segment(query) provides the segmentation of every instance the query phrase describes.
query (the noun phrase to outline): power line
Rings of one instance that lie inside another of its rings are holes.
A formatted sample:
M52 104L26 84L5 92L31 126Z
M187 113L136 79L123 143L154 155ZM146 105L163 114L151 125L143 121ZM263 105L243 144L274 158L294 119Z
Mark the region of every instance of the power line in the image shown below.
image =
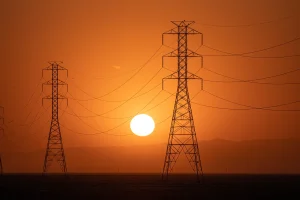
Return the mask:
M96 77L93 79L101 80L105 80L109 79L110 80L115 79L121 77L122 77L126 74L137 70L141 68L139 67L133 69L123 72L121 73L123 74L116 75L109 77Z
M39 80L38 85L37 83L36 87L34 91L30 97L27 103L25 104L24 109L28 106L29 106L30 103L33 97L36 93L37 92L37 88L41 85L43 78L42 76ZM40 92L39 96L43 93L41 92Z
M122 73L122 74L110 77L94 78L99 80L104 79L114 79L120 77L125 75L123 74L126 74L130 72L134 71L140 68L141 67L137 67L137 68L123 72ZM159 55L163 53L161 51L158 55L156 52L155 56L152 57L152 59L154 59Z
M112 131L128 122L131 119L126 120L120 124L110 129L105 131L101 131L93 127L86 123L77 115L77 118L81 120L84 123L98 132L94 133L91 133L89 134L75 131L70 129L63 125L62 126L71 131L77 134L86 135L94 135L103 134L115 136L124 136L133 135L131 134L125 134L121 135L115 134L109 134L108 132ZM136 115L138 114L152 102L162 91L161 91L151 99L140 111L135 114ZM76 114L73 110L74 115L76 115Z
M134 97L152 81L163 68L160 68L151 78L148 82L144 85L133 95L125 101L116 107L110 110L100 114L98 114L94 112L87 108L79 102L76 102L79 104L84 108L94 114L100 116L104 115L115 110L119 108L128 102L134 98L132 97Z
M220 75L224 77L230 78L239 81L219 81L203 79L205 80L203 81L212 82L232 83L237 82L246 82L260 84L279 85L298 84L300 83L264 83L256 82L254 81L267 79L284 75L295 72L299 70L299 68L283 73L271 76L256 79L248 80L243 80L235 78L225 75L218 73L207 68L201 67L213 73ZM221 50L213 49L219 51L223 53L232 54L230 55L223 55L226 56L233 56L231 55L237 56L241 56L245 54L248 54L263 51L290 43L300 39L300 38L296 38L287 42L276 45L262 49L254 51L242 53L243 54L235 54L227 52ZM274 57L255 57L258 58L276 58ZM200 68L194 73L196 74L198 73L201 68ZM201 45L197 48L196 52L199 49ZM167 46L168 47L174 49L173 47ZM201 55L204 56L210 56L208 55ZM219 55L211 55L213 56L217 56ZM293 55L296 56L300 56L300 55ZM245 56L248 57L252 57L250 56ZM171 70L167 69L170 71L173 71ZM224 56L222 55L221 55L220 56ZM204 44L203 46L205 46ZM278 56L277 58L279 58Z
M45 126L46 125L50 122L51 122L51 119L49 119L45 122L42 122L42 127L39 127L41 128L37 130L33 133L28 134L28 135L33 136L37 139L40 139L36 137L37 133L41 133L41 131ZM59 114L59 116L60 118L64 116L62 115L66 114L63 112ZM46 111L48 111L51 106L50 106L47 108L41 107ZM48 136L47 134L42 138L46 139ZM60 103L64 100L60 99L59 102ZM22 142L23 144L26 139L25 137L25 140L22 140ZM42 115L45 113L47 112L44 112ZM39 120L41 117L40 115ZM28 137L27 138L28 140Z
M297 37L297 38L275 45L261 49L251 51L242 53L233 53L226 51L211 47L203 44L203 46L204 46L208 48L219 52L228 54L236 56L239 56L249 54L260 52L268 50L282 46L287 45L287 44L292 43L300 39L300 37ZM297 56L299 56L298 54Z
M283 111L283 112L287 111L296 112L300 111L300 110L277 110L262 108L233 108L221 107L213 106L209 105L201 104L200 103L191 101L191 103L201 106L211 108L223 110L238 111L254 110L260 110L275 111ZM170 115L169 117L171 117Z
M272 49L274 47L273 45ZM269 78L271 77L266 77ZM246 80L249 81L251 80ZM288 73L290 73L289 71ZM265 79L264 77L263 79ZM277 44L277 46L278 46L278 45ZM280 46L280 45L279 44L279 46ZM264 48L264 50L265 50L265 49ZM252 52L251 51L251 53L252 53ZM286 73L285 72L285 74L286 74ZM260 78L260 80L261 80L261 79Z
M279 21L288 19L293 17L295 15L290 15L292 16L287 16L278 18L273 20L266 21L255 23L246 24L234 25L219 25L215 24L199 23L195 23L203 26L219 27L224 28L230 28L245 27L249 27L259 25L267 24Z
M299 103L300 101L300 100L294 101L292 102L279 104L270 106L258 107L247 105L239 103L223 98L211 93L212 92L209 92L205 90L202 90L205 92L211 95L212 96L213 96L220 99L237 105L246 107L254 109L260 109L274 111L289 111L291 110L278 110L268 109L270 108L279 107L287 105L296 104L294 103ZM291 111L296 111L297 110L293 110Z
M31 123L23 124L18 125L21 126L28 126L30 127L34 124L46 113L47 113L47 112L51 106L50 104L46 109L42 104L39 108L39 109L34 118L34 119ZM40 113L40 109L43 108L44 110L44 111L37 119L37 117ZM26 122L31 112L30 112L25 121ZM41 94L44 94L43 91ZM42 95L38 95L40 96ZM38 100L40 100L39 98ZM36 102L37 104L37 101Z
M170 96L171 97L176 94L174 93L170 95L159 103L145 111L143 112L148 112L159 106L163 103L167 101L169 98L170 100ZM164 91L166 90L161 90Z
M237 103L223 98L222 99L226 101L228 101L235 104L244 106L250 108L244 109L228 108L211 106L209 105L205 105L195 102L192 101L192 103L203 106L213 108L231 110L254 110L259 109L273 111L300 111L300 110L278 110L268 109L268 108L284 106L284 105L288 105L300 102L300 101L297 101L286 103L270 106L264 107L255 107L247 105ZM102 132L101 132L89 134L77 132L67 128L69 130L76 133L86 135L96 135L104 133ZM126 121L113 128L106 131L104 132L108 132L117 128L129 121L130 120L126 120ZM172 116L170 114L170 116L163 120L157 123L157 125L158 125L164 122ZM119 136L123 136L132 135L130 134L120 135L114 134L110 134L109 135ZM155 107L159 105L166 100L175 94L171 94L168 98L164 100L159 104L153 107ZM211 93L208 93L218 98L222 98L221 97L215 95ZM146 111L148 111L154 108L151 108ZM199 92L192 98L193 99ZM157 96L159 94L158 92ZM146 107L145 105L144 109ZM65 125L64 127L66 128ZM207 92L206 90L205 92ZM168 93L170 93L169 91Z
M77 116L83 118L91 118L100 117L110 119L127 119L135 116L136 115L132 115L123 117L108 117L96 114L94 115L90 115L86 116L78 115L73 114L67 111L64 111L68 114L73 116ZM170 98L173 95L169 95L168 97L163 100L159 103L145 111L143 112L148 112L159 106ZM164 89L163 91L165 91Z
M30 110L24 121L26 124L26 122L31 114L32 114L33 109L30 109ZM42 95L43 94L45 94L41 91L39 95L40 98ZM38 100L41 100L39 99L37 99L37 101L34 103L36 104ZM27 107L27 106L26 105L26 107Z
M45 80L42 78L44 77L40 78L38 83L35 88L35 89L31 95L28 101L25 105L23 109L27 108L30 104L32 101L34 95L36 94L37 90L38 87L41 86L42 80ZM43 91L40 91L39 95L37 99L34 103L34 105L36 105L42 95L43 93L44 95ZM26 123L26 122L31 114L32 114L33 109L30 109L29 113L28 114L25 118L24 123Z
M272 59L287 58L295 57L299 57L300 55L300 54L289 55L279 56L249 56L241 54L224 55L213 54L204 54L201 56L208 57L233 57L237 56L239 57L254 58Z
M27 134L28 135L33 136L37 139L40 139L36 137L37 133L41 133L41 131L45 126L47 124L52 120L50 119L49 118L46 122L42 122L42 127L39 127L41 128L33 133ZM23 144L30 138L28 137L24 138L26 139L22 139L22 144ZM12 144L14 145L18 148L22 147L21 146L21 145ZM62 117L64 115L64 111L61 115L60 113L60 117ZM15 131L9 131L9 130L7 131L11 133L14 132L15 134ZM47 110L51 107L49 106L46 110L44 107L43 107L46 111ZM8 126L4 124L6 128L10 129L9 128ZM46 140L47 135L45 135L44 137ZM8 134L11 135L13 134ZM10 141L12 140L7 140Z
M258 82L256 81L261 80L273 78L285 75L291 73L296 72L300 70L300 68L294 69L296 70L291 70L286 72L274 75L260 78L245 80L236 78L226 75L222 74L212 70L205 67L201 67L203 68L199 68L195 73L196 74L202 69L204 69L218 75L235 80L237 81L232 81L214 80L204 79L202 80L208 82L225 83L248 83L257 84L274 85L296 85L300 84L300 83L294 82L277 83L267 82ZM166 68L164 68L172 72L175 72L171 70Z
M204 56L240 56L255 53L264 51L268 50L282 46L286 45L290 43L292 43L300 39L300 37L297 37L293 39L286 42L281 43L276 45L271 46L261 49L251 51L242 53L234 53L222 50L212 47L209 46L204 44L199 46L195 51L198 51L202 45L212 50L214 50L223 53L230 54L228 55L201 55ZM177 49L170 46L164 44L164 46L165 46L174 50L176 50ZM267 57L253 57L256 58L269 58ZM292 55L288 57L295 56L300 56L298 55ZM275 58L276 56L274 57L269 57L271 58ZM250 57L252 56L248 56L246 57Z
M199 105L205 107L218 109L225 110L260 110L277 111L291 111L295 112L300 111L300 110L295 109L287 110L281 110L275 109L277 110L272 109L268 109L274 107L279 107L287 105L295 104L300 102L300 101L296 101L285 103L270 106L262 107L256 107L243 104L237 103L227 99L220 97L205 90L202 90L205 92L215 97L231 103L241 106L248 107L246 108L234 108L220 107L203 104L193 101L191 101L191 103ZM197 94L201 92L200 90L191 100L197 96ZM171 96L175 96L174 95L167 91L167 92L171 94ZM167 118L167 119L171 117L171 115ZM163 122L158 122L161 123Z
M94 97L90 99L82 99L74 98L74 94L73 96L69 91L68 93L72 96L70 97L69 98L76 101L87 101L96 100L104 102L124 102L129 100L129 99L133 99L138 98L146 94L147 94L157 88L162 84L160 83L158 84L149 90L141 94L134 97L128 98L128 99L120 100L105 100L99 99L96 97Z
M222 53L226 53L225 55L223 54L201 54L201 56L206 57L244 57L248 58L267 59L279 59L284 58L299 57L300 55L300 54L289 55L273 56L251 56L246 54L249 54L259 52L275 48L295 41L300 39L300 38L297 38L290 41L280 44L266 48L248 52L242 53L233 53L221 50L211 47L204 45L202 45L208 48ZM167 45L163 45L165 46L174 50L176 49L172 47ZM201 46L200 44L199 46L195 51L197 52Z
M168 117L157 123L155 124L158 125L159 125L165 122L170 118L173 116L171 115L168 116Z
M100 117L108 119L126 119L131 117L133 116L121 117L110 117L99 115L98 114L85 116L81 115L76 115L78 114L71 113L67 111L65 111L66 113L72 116L84 118L93 118Z
M101 99L101 98L110 94L116 91L120 88L122 87L138 74L152 59L162 47L164 45L161 45L149 59L139 68L137 72L136 72L131 76L123 83L111 91L105 94L98 97L93 97L96 99ZM84 90L80 90L89 96L93 96L91 95L90 95L86 92ZM73 84L78 88L79 88L75 83Z
M137 70L141 68L143 66L139 67L125 71L126 72L122 72L122 74L112 76L108 77L96 77L93 79L101 80L110 79L110 80L123 76L125 76L123 75ZM154 59L159 55L163 53L161 52L158 54L157 55L158 50L152 58L153 59ZM176 42L176 41L175 39L172 43L172 44ZM164 46L163 44L162 46Z
M170 94L170 95L159 103L145 111L144 111L145 113L150 111L159 106L171 97L175 95L175 93L171 93L165 90L161 90ZM78 134L91 135L97 135L102 133L103 132L98 133L88 134L77 132L67 128L69 130L73 132ZM73 114L66 111L63 112L67 112L66 113L80 118L84 117L88 117L86 116L80 116L76 114L75 113L73 109ZM170 114L170 116L163 120L155 124L158 125L164 122L172 116ZM115 129L118 127L119 127L129 121L130 120L125 120L127 121L123 122L116 127L112 128ZM200 92L197 92L191 99L191 100L195 98ZM127 134L125 135L122 135L110 134L108 135L121 136L127 136ZM149 105L149 103L140 110L140 112L148 105ZM129 117L123 117L125 118L129 118L134 116L136 115L133 115ZM95 117L93 116L87 116L90 117ZM114 118L117 119L122 119L120 118ZM158 96L159 92L158 94L155 96ZM129 135L131 135L132 134L128 134Z
M4 134L4 137L10 136L17 135L16 131L11 131L10 128L12 127L10 127L6 124L3 125L5 126L7 131L9 134ZM20 139L19 137L19 141L23 141L22 142L23 145L27 139L28 140L29 137L25 137L27 138L22 138ZM21 147L20 143L19 145L17 145L14 143L11 144L14 145L16 148L17 149ZM5 141L6 143L9 142L13 141L8 139ZM26 134L31 136L35 134ZM40 133L40 129L39 131L35 131L38 132Z
M300 68L299 68L282 73L270 76L266 76L266 77L252 79L246 80L244 80L236 78L226 75L222 74L212 70L205 67L202 68L204 69L218 75L235 80L237 81L224 81L206 80L204 78L204 81L213 82L231 83L244 82L248 82L258 84L263 84L278 85L295 84L300 84L300 83L268 83L254 82L256 81L268 79L277 77L285 75L296 72L300 70Z
M30 127L35 123L46 113L47 113L47 112L51 106L52 105L48 106L49 107L45 108L42 106L41 105L36 115L35 116L33 121L27 124L22 124L19 126L29 126ZM44 108L44 112L38 117L39 113L40 115L40 109L43 108Z

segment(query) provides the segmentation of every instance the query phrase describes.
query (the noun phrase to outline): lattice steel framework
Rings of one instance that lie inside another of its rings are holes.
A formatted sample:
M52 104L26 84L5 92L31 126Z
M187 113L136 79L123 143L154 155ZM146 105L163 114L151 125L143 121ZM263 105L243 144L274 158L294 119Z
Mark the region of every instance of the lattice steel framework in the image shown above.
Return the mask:
M61 131L59 121L59 116L58 114L59 106L58 99L68 99L59 93L59 86L64 85L69 86L64 82L59 79L59 70L66 70L68 75L67 69L61 66L62 62L49 62L50 66L42 70L48 70L52 71L52 80L47 81L43 85L52 85L52 94L45 97L42 99L48 99L52 100L52 116L46 151L43 169L43 173L47 173L49 168L54 160L55 159L59 164L62 172L66 173L67 169L65 155L63 145Z
M203 79L189 72L188 71L188 57L200 57L202 62L202 56L188 49L188 34L199 34L201 37L201 44L202 42L202 33L188 27L195 22L191 21L172 21L177 27L162 34L162 43L164 43L164 34L177 34L178 40L177 49L167 54L162 57L162 64L165 57L177 57L178 61L178 71L162 79L162 84L165 79L177 79L178 83L176 96L173 113L169 135L164 164L162 176L163 179L167 180L169 174L173 169L176 162L181 152L184 152L193 170L197 176L197 180L200 181L200 179L203 175L202 167L196 134L188 88L188 79L197 79L201 80L201 89L203 86Z

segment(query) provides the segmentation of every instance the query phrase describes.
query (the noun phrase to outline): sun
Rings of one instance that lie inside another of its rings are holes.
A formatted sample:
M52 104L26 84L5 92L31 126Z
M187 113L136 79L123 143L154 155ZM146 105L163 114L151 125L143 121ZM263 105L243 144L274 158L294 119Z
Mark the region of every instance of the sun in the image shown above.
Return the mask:
M140 136L146 136L150 135L153 131L155 127L155 124L153 118L148 115L144 114L140 114L138 115L137 115L131 120L130 125L131 130L135 135Z

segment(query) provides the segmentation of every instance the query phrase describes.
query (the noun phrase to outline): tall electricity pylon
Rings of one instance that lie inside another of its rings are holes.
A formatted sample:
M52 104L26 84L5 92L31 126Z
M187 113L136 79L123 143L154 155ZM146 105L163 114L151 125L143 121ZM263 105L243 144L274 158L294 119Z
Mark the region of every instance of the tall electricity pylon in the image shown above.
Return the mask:
M177 57L178 61L178 70L172 74L162 79L162 86L165 79L177 79L178 83L176 96L168 141L163 169L162 178L163 179L167 180L169 174L172 170L181 152L184 152L193 170L197 176L197 180L200 181L200 176L203 177L202 167L196 134L193 117L188 88L188 79L201 79L201 88L203 88L203 79L189 72L188 71L188 57L202 57L202 56L188 49L187 44L189 34L200 34L202 39L202 33L188 27L195 22L192 21L170 21L178 27L176 27L162 34L162 43L164 43L164 34L176 34L178 38L178 45L177 49L163 56L162 61L163 63L164 57Z
M4 128L1 126L4 125L4 109L1 105L0 108L2 111L2 115L0 117L1 122L0 129L0 134L4 134ZM3 167L2 160L1 151L0 153L0 174L3 174Z
M49 134L45 158L44 160L43 173L47 173L49 168L55 158L59 164L62 172L67 173L67 169L65 156L62 139L61 131L59 121L58 108L59 110L58 99L67 99L63 95L59 94L59 85L68 85L64 82L59 79L59 70L66 70L68 75L67 69L61 66L61 62L49 62L50 66L42 70L52 70L52 80L47 81L43 85L52 85L52 94L45 97L43 99L52 99L52 117Z

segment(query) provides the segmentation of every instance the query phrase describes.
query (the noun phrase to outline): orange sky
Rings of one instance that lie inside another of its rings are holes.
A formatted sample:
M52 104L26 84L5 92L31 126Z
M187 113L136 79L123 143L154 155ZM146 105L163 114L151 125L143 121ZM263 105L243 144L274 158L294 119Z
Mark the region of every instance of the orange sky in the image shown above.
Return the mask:
M242 53L262 49L292 40L300 36L300 19L297 8L297 1L257 1L250 0L240 1L207 0L167 1L151 0L139 1L135 0L87 1L58 1L17 0L1 2L1 40L0 105L5 107L6 136L0 143L5 150L16 148L21 151L26 151L45 147L50 123L50 110L45 111L42 105L41 97L49 94L49 88L40 96L42 82L50 79L50 73L45 73L42 81L42 68L47 67L47 62L52 60L63 61L63 66L69 70L69 78L62 72L60 78L69 84L69 93L77 99L91 99L82 90L96 97L110 92L130 78L153 54L161 45L161 34L174 27L170 20L192 20L196 22L192 27L203 33L205 45L221 50L234 53ZM101 117L82 118L83 122L76 117L68 114L74 112L81 116L96 115L83 108L80 104L98 115L120 106L122 102L106 102L98 100L80 101L69 99L69 107L60 119L64 143L65 147L82 146L100 146L148 144L157 144L166 143L169 131L170 119L157 126L153 134L145 139L131 135L119 137L105 134L87 135L76 134L68 129L89 134L114 128L142 109L153 97L161 91L161 85L150 92L132 100L103 116L123 119L109 119ZM217 138L233 140L299 137L300 128L299 123L300 112L280 112L257 110L233 111L216 109L192 104L198 140L209 140ZM270 76L290 71L299 67L300 57L278 59L264 59L240 57L218 57L204 56L204 67L196 74L206 80L231 80L209 72L207 69L229 76L241 79L253 79ZM269 106L300 100L299 85L269 85L245 83L224 83L204 82L205 91L238 103L260 107ZM143 87L161 67L161 56L172 49L162 46L157 55L135 76L123 86L103 99L116 101L128 99ZM275 56L300 54L300 40L286 45L249 55L254 56ZM160 122L172 114L175 97L171 97L162 104L146 113L152 116L156 122ZM214 97L201 91L193 101L210 106L233 108L245 108ZM275 83L299 82L300 71L263 81ZM169 70L163 69L144 87L138 95L146 92L160 83L162 78L170 74ZM107 133L122 135L131 134L128 122ZM163 90L144 110L151 108L167 98L169 94ZM190 81L190 95L194 96L199 90L200 82ZM202 46L197 52L204 55L222 54ZM176 91L176 82L166 81L165 89L172 93ZM191 36L190 49L196 50L199 43L197 36ZM168 59L165 66L176 71L176 59ZM197 60L191 61L189 68L192 73L198 71ZM176 37L167 36L166 43L175 48ZM300 109L300 103L292 105L279 107L278 109ZM46 112L31 127L35 117ZM244 25L250 26L227 27L211 26L214 25L227 26ZM66 103L61 103L61 109L65 110ZM44 107L50 106L50 102L45 102Z

